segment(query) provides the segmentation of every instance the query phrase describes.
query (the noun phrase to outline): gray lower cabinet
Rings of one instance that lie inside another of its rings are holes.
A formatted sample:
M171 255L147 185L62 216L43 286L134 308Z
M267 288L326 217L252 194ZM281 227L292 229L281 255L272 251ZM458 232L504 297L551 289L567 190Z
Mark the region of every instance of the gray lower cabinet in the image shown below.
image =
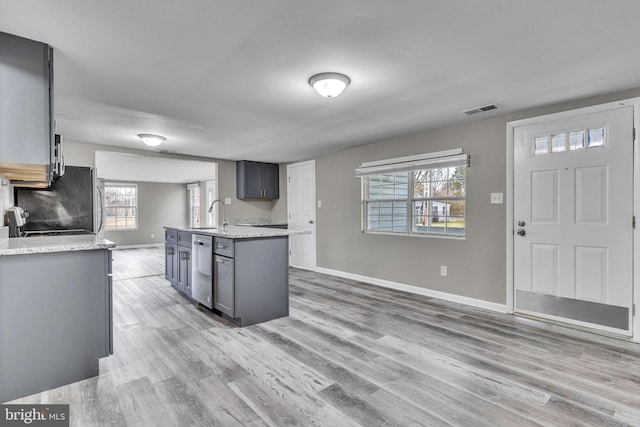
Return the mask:
M183 294L191 298L192 281L191 236L192 233L175 229L165 228L165 278L170 281L171 286Z
M231 317L235 317L235 281L234 279L235 259L215 254L214 259L215 263L214 268L214 308Z
M171 285L178 290L178 271L179 265L178 242L178 231L175 229L165 229L165 278L170 281Z
M99 359L113 353L111 251L104 249L95 250L0 256L0 383L0 403L64 385L98 375Z
M214 308L232 318L241 326L248 326L289 315L288 272L288 237L279 237L244 239L214 238L214 270L213 274Z
M179 290L191 298L191 269L192 265L191 256L191 247L187 247L178 245L178 278L177 283Z

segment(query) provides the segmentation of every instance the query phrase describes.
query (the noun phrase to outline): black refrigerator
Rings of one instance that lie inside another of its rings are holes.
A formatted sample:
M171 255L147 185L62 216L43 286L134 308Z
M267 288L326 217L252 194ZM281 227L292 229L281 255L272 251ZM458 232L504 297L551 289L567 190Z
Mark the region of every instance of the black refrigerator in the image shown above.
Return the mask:
M64 175L56 181L47 189L15 188L15 204L30 214L22 231L69 230L84 230L95 233L102 231L103 225L103 205L102 198L104 193L102 180L96 179L95 168L66 166Z

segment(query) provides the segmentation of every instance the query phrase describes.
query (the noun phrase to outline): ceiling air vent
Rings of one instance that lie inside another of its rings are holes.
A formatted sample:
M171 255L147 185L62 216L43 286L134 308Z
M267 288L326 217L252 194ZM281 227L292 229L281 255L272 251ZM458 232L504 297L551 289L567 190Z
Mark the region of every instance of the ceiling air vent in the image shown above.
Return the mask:
M479 113L486 112L498 109L498 106L495 104L489 104L484 106L472 108L461 112L464 114L469 115L473 115Z

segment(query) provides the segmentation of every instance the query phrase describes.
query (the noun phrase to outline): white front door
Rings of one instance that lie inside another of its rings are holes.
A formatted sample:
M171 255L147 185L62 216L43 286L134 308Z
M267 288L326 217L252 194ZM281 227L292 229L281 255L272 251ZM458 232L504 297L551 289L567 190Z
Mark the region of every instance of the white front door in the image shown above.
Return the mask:
M315 183L315 161L301 163L288 165L287 170L288 217L289 229L306 231L311 234L289 236L290 252L289 262L291 266L308 269L316 269L316 247L315 200L316 196Z
M515 311L591 327L597 329L631 335L633 290L633 107L622 107L601 112L578 115L514 128L514 265Z

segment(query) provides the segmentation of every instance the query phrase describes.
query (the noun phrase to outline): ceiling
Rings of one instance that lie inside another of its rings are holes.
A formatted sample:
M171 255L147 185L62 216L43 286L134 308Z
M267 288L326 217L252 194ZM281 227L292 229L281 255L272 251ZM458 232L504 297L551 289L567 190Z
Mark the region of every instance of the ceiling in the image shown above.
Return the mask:
M530 107L640 86L640 46L637 29L640 4L639 0L448 0L321 0L184 0L179 2L151 0L0 0L0 30L51 44L55 50L55 117L66 140L144 149L136 133L157 133L167 138L161 149L177 153L234 160L244 159L275 162L296 161L355 146ZM339 98L325 99L316 94L307 83L312 74L335 71L349 75L352 83ZM460 111L496 102L500 110L468 117Z

